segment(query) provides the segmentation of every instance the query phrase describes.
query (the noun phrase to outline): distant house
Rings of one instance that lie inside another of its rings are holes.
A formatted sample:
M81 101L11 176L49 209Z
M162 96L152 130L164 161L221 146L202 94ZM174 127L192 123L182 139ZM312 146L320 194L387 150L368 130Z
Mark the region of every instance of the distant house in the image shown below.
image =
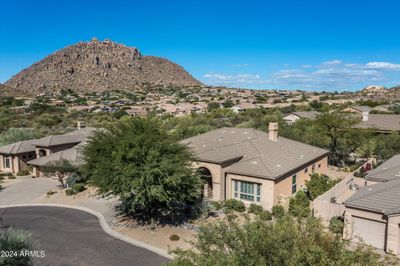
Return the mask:
M35 158L36 158L35 147L33 144L33 140L28 140L24 141L21 141L1 147L0 148L0 171L4 172L17 173L22 170L26 169L28 167L27 162Z
M94 133L96 129L84 126L84 124L78 122L78 129L65 134L48 136L43 138L17 142L15 143L0 147L0 171L6 172L17 173L22 170L26 169L31 165L33 168L33 174L36 178L43 175L42 168L46 163L63 159L67 159L74 163L78 161L74 158L74 154L77 154L77 147L78 147L87 141L88 137Z
M316 118L320 113L316 111L305 111L303 112L293 112L283 117L283 120L289 125L291 125L298 120L302 118L305 119L315 120Z
M398 103L394 103L392 104L380 105L375 107L372 109L373 111L389 113L393 113L393 109L396 108L400 108L400 104Z
M383 133L400 132L400 115L388 114L372 114L364 113L362 116L362 121L358 124L356 126L357 128L370 129L374 129L379 133Z
M344 109L343 108L343 112L347 112L354 113L362 114L366 112L369 113L372 109L371 107L367 106L351 106L349 107L348 107Z
M376 248L382 249L388 252L400 255L400 154L393 157L378 167L367 174L366 179L368 185L358 191L344 203L346 208L345 215L345 223L344 238L357 242L362 241Z
M323 173L327 170L327 159L328 151L306 144L278 136L278 123L269 123L269 133L249 128L221 128L181 141L192 149L197 158L194 166L201 175L204 181L204 197L210 199L220 201L220 200L235 199L242 200L245 204L256 203L269 210L276 204L281 203L285 204L288 197L305 187L305 181L310 179L309 174L314 172Z

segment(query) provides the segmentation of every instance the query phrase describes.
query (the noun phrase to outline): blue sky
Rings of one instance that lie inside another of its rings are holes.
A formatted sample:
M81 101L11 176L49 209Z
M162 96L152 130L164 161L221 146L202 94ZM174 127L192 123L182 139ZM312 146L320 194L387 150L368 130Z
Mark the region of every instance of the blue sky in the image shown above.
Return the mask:
M153 55L165 57L183 66L198 79L207 84L238 87L274 89L339 90L355 90L370 84L390 86L400 84L400 42L398 12L400 8L400 2L388 0L382 1L340 1L284 1L233 1L204 0L200 1L123 1L115 0L79 1L75 0L39 1L2 0L0 4L0 82L4 82L13 75L49 54L68 45L96 37L101 40L106 38L138 48L145 55Z

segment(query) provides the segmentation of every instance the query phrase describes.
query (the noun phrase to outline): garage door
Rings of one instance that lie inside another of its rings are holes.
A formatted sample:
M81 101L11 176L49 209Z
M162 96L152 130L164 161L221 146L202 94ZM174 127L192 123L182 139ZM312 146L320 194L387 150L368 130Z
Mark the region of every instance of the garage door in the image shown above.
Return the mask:
M367 244L380 249L384 249L385 242L386 228L386 224L384 223L356 217L352 217L354 222L352 240L358 242L360 238Z

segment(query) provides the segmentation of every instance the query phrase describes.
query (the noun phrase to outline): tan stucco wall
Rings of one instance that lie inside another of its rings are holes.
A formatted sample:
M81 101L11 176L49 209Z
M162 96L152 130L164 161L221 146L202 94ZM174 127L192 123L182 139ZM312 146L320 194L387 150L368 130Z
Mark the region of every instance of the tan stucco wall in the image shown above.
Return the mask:
M307 165L295 172L278 181L275 186L275 190L274 205L279 204L286 206L288 203L288 199L292 194L292 175L296 175L297 191L298 191L305 186L305 181L310 179L310 174L312 174L312 166L314 163L310 163L312 164ZM314 173L326 173L327 167L327 157L325 157L315 162L315 170ZM308 169L307 173L304 172L307 167Z
M392 216L388 217L387 232L386 252L392 253L395 254L400 255L400 227L400 215L395 215L397 216Z
M232 180L239 180L251 182L261 184L261 189L260 193L261 199L260 203L242 200L247 206L251 204L252 203L260 204L264 209L271 210L274 204L274 188L275 184L274 181L265 179L251 177L247 176L232 174L228 174L227 177L227 185L226 189L227 193L227 199L232 199L233 197L233 184Z

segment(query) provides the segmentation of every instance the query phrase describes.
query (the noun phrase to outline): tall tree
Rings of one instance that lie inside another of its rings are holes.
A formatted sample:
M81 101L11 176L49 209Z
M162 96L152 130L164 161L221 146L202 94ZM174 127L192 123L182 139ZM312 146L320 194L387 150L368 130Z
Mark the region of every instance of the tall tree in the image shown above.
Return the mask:
M87 145L84 152L86 161L83 170L94 184L99 187L102 192L112 192L120 196L124 204L126 212L138 215L146 220L171 211L177 206L199 199L201 183L199 178L191 168L193 157L187 147L179 143L174 136L167 134L165 130L161 129L160 123L153 119L136 117L121 121L106 130L97 133Z

